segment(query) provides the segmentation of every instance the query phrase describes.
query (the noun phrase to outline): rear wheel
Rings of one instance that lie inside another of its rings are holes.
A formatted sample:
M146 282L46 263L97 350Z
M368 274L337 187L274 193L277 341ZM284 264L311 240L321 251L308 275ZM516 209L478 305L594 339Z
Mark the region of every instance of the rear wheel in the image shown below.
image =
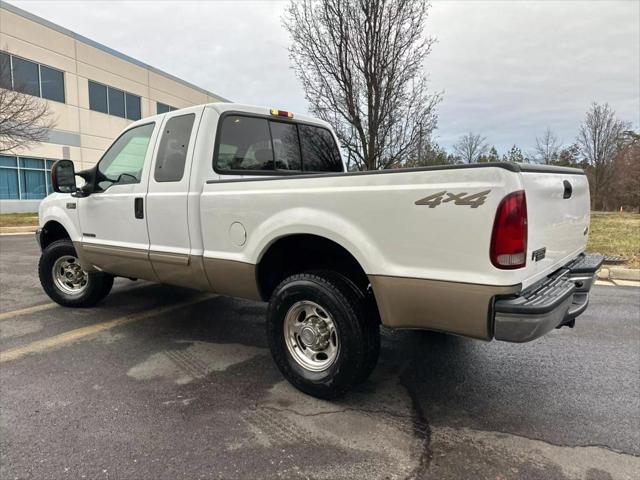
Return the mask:
M379 350L379 326L370 317L362 295L358 293L357 287L340 275L332 272L311 272L293 275L284 280L275 290L270 301L267 320L267 334L272 355L276 364L285 377L298 389L313 396L326 399L338 397L367 377L375 365Z
M50 298L60 305L71 307L91 307L107 296L113 286L113 276L102 272L94 272L88 273L83 270L78 260L73 243L69 240L64 239L52 243L43 250L39 263L39 276L42 287Z

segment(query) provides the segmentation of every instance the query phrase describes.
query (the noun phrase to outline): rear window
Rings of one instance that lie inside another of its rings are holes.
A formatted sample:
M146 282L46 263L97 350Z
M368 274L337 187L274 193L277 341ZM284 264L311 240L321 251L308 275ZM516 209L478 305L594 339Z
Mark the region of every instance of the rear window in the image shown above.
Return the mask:
M298 129L296 125L291 123L269 121L274 151L275 169L302 171L302 165L300 147L298 139Z
M218 136L214 165L216 171L229 172L293 173L298 172L343 172L343 164L332 134L325 128L280 121L266 118L240 115L228 115L223 118Z
M324 172L339 172L343 170L341 158L333 137L329 131L325 129L306 125L299 125L299 132L305 171Z

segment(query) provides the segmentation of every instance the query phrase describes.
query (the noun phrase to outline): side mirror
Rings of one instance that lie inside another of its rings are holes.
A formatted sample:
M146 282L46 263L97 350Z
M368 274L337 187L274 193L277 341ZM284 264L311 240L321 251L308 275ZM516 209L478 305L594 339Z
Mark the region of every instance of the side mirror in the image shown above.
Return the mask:
M75 176L75 171L73 162L69 160L58 160L53 165L51 170L52 180L52 185L55 192L64 193L73 193L77 191Z

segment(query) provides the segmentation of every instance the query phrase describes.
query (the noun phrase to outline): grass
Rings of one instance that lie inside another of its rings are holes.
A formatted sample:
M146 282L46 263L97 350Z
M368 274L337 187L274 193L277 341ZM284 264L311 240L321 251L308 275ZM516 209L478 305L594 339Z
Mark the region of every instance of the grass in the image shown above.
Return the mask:
M621 215L617 213L609 213L591 212L591 222L587 252L600 253L604 255L617 255L627 258L627 267L640 268L640 214L626 213Z
M0 214L0 227L30 226L38 225L38 213L12 213L10 214Z

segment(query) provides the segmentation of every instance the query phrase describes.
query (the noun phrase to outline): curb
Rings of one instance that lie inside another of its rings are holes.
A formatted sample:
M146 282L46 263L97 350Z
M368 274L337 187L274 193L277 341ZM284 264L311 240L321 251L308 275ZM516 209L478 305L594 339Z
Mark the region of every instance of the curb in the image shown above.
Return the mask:
M9 235L14 234L27 234L31 233L35 234L36 230L37 230L38 226L18 226L8 227L2 226L0 229L0 235L9 234Z
M597 278L601 280L618 280L633 281L640 282L640 269L631 269L619 267L602 267L597 274Z

